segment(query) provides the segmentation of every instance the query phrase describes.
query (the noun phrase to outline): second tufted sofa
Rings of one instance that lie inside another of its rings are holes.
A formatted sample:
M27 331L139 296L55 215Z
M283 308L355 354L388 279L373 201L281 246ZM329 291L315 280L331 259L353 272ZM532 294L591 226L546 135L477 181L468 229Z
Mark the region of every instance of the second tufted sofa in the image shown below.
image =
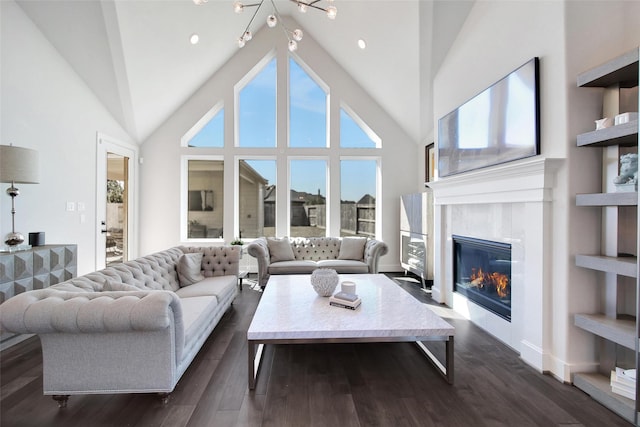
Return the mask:
M237 246L217 247L177 247L113 266L39 290L30 291L14 296L0 306L0 327L16 333L38 334L41 341L43 354L43 391L64 406L69 395L76 394L157 392L166 395L171 392L211 332L237 296L237 278L239 267L240 251ZM194 260L190 266L198 278L196 282L188 279L180 272L182 263L189 259Z
M261 237L250 243L247 248L248 253L257 259L258 265L258 281L260 286L264 288L270 275L287 274L309 274L317 268L331 268L342 274L378 273L378 266L379 258L388 252L388 246L383 242L375 239L348 237L344 238L334 237L289 238L279 239L291 245L291 258L284 260L275 257L269 245L274 240ZM349 255L343 256L347 240L350 244L362 240L361 250L355 252L351 251Z

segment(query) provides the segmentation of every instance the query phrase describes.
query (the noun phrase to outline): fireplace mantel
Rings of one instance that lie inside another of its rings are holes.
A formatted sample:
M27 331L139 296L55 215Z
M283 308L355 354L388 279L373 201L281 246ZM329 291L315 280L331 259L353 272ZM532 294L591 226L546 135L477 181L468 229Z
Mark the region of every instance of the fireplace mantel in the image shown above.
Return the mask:
M469 172L440 179L426 184L433 190L435 205L474 204L528 202L544 202L552 200L552 189L554 185L556 172L563 163L563 159L554 159L537 156L519 161L506 163L493 167Z
M553 282L550 276L553 249L553 194L556 183L556 177L561 171L563 160L537 156L444 178L427 184L433 189L434 203L434 265L440 266L434 272L434 283L432 289L432 298L451 307L456 311L519 352L523 360L540 371L556 370L553 366L554 360L549 355L551 329L548 320L551 315L550 294ZM481 307L453 289L454 276L453 245L452 235L465 236L512 244L512 303L511 322Z

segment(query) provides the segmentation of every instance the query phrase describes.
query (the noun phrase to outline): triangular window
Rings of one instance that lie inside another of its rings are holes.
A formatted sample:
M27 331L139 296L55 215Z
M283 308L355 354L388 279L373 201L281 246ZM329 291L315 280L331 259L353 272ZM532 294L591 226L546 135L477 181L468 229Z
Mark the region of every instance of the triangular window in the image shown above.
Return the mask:
M343 148L380 148L381 142L380 138L356 115L345 107L340 109L340 146Z
M186 140L186 146L191 147L221 148L224 147L224 109L220 106L216 106L206 115L187 133L183 139Z

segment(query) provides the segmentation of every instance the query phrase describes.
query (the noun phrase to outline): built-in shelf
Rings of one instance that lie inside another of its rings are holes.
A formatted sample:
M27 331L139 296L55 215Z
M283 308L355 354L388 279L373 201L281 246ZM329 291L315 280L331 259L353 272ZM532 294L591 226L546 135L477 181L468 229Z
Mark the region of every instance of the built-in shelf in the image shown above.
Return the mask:
M620 146L635 146L638 142L638 120L634 120L627 123L585 133L577 136L577 146L581 147L586 146L596 146L600 147L617 145Z
M574 314L574 325L599 337L594 353L598 353L599 364L597 373L575 373L573 380L574 385L590 395L594 399L635 425L640 427L640 402L612 393L609 372L618 365L620 359L629 361L630 349L634 354L636 369L640 368L638 324L640 313L636 296L640 289L637 255L630 256L575 255L576 266L607 273L596 277L603 287L599 306L607 308L608 315L596 314ZM638 206L638 191L632 192L582 194L576 195L576 206L596 206L602 209L602 226L592 231L601 241L607 253L615 254L617 247L636 247L638 243L640 226L630 225L631 216L637 216L633 221L640 225L637 210L624 212L616 207ZM639 79L639 49L636 48L577 76L577 87L603 87L603 111L611 118L620 113L639 110L628 106L622 107L619 101L622 94L637 94L637 89L627 90L638 86ZM638 152L639 119L629 122L577 135L577 147L612 147L601 151L603 164L602 181L610 182L617 170L613 168L612 159L626 152ZM635 295L619 291L621 275L635 279ZM636 307L630 309L627 298L633 298ZM625 312L632 311L633 317L617 311L624 306ZM619 215L630 220L618 221ZM632 148L623 150L618 147Z
M610 380L608 377L597 373L576 373L573 380L574 385L592 397L592 398L619 415L623 418L632 423L634 422L635 401L614 393L611 391Z
M638 192L620 192L618 193L606 193L580 194L576 195L576 206L597 206L601 207L606 206L637 206L638 202Z
M638 81L639 69L638 65L639 57L638 49L636 48L605 63L577 76L577 87L607 87L616 84L620 84L620 87L633 87L638 85Z
M636 341L635 336L635 317L622 315L615 319L599 314L576 314L574 317L574 324L579 327L596 335L630 349L635 350Z
M599 271L616 274L628 277L637 278L637 257L610 257L599 255L576 255L575 261L577 266Z

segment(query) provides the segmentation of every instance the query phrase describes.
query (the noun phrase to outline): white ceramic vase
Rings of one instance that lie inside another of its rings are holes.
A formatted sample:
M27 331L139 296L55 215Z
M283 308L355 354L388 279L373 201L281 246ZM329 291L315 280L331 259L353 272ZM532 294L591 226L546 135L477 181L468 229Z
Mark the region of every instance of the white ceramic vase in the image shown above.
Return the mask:
M335 270L326 268L321 268L313 271L310 280L312 285L314 289L320 296L324 297L328 297L332 295L339 282L339 275Z

